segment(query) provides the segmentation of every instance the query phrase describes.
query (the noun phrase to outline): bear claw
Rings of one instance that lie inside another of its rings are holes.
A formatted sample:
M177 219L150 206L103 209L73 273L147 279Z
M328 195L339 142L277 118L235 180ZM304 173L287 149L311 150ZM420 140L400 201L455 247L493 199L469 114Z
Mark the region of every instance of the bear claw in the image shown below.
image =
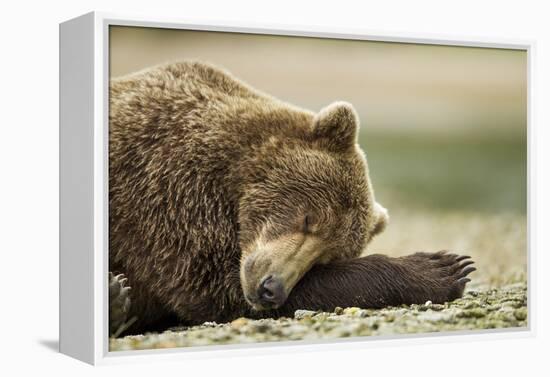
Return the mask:
M462 270L459 276L462 277L464 277L471 273L471 272L476 271L476 268L474 267L469 267Z
M466 277L464 277L460 278L460 279L456 281L456 284L465 284L471 281L471 279Z

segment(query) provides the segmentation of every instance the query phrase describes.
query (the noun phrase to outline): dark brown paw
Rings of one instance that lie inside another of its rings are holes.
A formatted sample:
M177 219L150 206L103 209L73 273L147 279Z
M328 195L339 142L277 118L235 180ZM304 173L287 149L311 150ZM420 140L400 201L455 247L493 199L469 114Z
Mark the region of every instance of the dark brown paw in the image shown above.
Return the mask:
M419 252L403 258L407 265L412 265L422 277L425 287L427 291L432 291L433 298L430 299L435 303L440 303L453 300L462 297L466 284L472 280L467 276L477 269L471 265L475 262L470 260L470 256L458 255L444 251L440 251L435 253L429 253Z
M127 328L126 324L127 322L130 306L130 287L126 285L127 281L123 274L115 275L109 271L109 331L110 335L116 336L121 333L123 328Z

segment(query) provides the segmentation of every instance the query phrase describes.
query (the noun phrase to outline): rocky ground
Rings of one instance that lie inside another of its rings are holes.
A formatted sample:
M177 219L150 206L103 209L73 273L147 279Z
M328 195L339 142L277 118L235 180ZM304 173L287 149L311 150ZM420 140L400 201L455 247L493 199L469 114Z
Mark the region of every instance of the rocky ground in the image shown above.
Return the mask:
M503 286L498 289L489 289L478 286L469 287L463 298L444 304L434 304L429 301L421 305L390 307L378 310L354 308L336 308L333 313L317 312L299 310L295 312L294 318L252 320L244 318L237 319L230 323L219 324L211 322L188 328L174 328L164 332L124 337L110 340L110 351L198 346L220 344L251 343L287 340L307 340L330 339L357 336L371 336L450 331L519 327L527 327L527 285L522 282Z

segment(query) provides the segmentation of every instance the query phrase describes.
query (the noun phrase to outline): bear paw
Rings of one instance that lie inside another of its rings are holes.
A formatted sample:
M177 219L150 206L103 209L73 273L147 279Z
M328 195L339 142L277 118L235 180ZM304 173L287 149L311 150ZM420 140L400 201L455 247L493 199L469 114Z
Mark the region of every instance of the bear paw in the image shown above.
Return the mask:
M459 255L451 253L447 251L441 251L434 253L419 252L402 258L409 265L413 265L416 271L420 274L423 288L433 291L433 297L432 301L440 303L453 300L462 297L466 284L472 280L467 276L477 269L471 265L475 262L470 260L470 256Z
M109 272L109 331L110 335L115 337L119 335L127 328L129 327L127 320L131 303L129 294L132 287L126 286L127 279L123 274L115 275L111 272Z

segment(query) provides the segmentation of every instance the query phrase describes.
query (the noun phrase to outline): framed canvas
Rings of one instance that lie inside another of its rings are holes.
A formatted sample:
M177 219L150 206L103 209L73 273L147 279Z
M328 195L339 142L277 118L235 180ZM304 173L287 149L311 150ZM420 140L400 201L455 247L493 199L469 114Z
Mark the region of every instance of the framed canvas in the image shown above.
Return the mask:
M359 30L323 30L302 26L215 24L121 16L93 12L60 24L60 351L92 364L165 357L176 358L333 348L376 346L383 342L452 341L455 337L526 336L533 330L529 235L530 203L529 199L530 81L532 42L384 34Z

